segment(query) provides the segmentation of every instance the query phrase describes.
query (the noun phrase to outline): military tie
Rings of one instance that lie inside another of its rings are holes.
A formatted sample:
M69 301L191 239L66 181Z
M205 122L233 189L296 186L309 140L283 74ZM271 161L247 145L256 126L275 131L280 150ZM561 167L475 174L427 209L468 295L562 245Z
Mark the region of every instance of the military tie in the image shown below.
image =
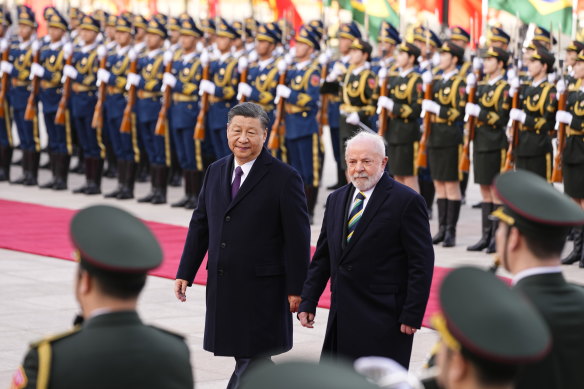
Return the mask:
M239 165L235 170L235 177L232 184L231 191L231 195L232 199L234 199L240 187L241 182L241 178L243 174L242 168Z
M347 237L347 242L349 242L363 213L363 207L365 196L362 192L359 192L354 200L348 220Z

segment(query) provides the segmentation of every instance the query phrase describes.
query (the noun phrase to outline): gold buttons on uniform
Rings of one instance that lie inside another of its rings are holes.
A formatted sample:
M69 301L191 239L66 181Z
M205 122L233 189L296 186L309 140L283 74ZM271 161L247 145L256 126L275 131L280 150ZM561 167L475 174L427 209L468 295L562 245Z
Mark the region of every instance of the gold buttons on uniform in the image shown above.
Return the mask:
M266 74L262 74L260 77L260 81L262 81L262 82L266 80L267 76Z
M407 86L407 84L401 84L399 87L400 90L402 91L406 90Z
M307 112L302 112L302 117L307 117L308 113L307 115Z
M55 55L51 55L49 59L49 61L52 65L56 60L56 56Z
M450 87L446 87L444 90L445 95L446 94L449 94L451 90Z
M298 85L302 80L302 76L298 75L297 77L296 75L295 81Z
M225 73L225 69L223 68L222 67L219 71L219 73L220 75L224 75Z

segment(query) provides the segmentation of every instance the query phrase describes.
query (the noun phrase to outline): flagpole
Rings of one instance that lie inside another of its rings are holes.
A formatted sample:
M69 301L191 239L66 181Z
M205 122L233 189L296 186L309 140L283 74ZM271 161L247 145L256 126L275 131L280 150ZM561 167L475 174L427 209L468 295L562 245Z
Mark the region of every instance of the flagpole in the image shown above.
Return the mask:
M571 37L572 39L576 39L577 32L578 26L578 0L573 0L572 3L572 33Z
M408 0L399 0L399 28L400 34L403 38L405 35L406 26L406 22L404 19L403 21L406 10L407 5L406 1ZM573 0L576 1L578 0Z
M488 12L489 8L488 4L488 0L482 0L482 4L481 27L481 37L482 37L486 38L487 34L486 35L488 20ZM578 0L573 0L576 1Z

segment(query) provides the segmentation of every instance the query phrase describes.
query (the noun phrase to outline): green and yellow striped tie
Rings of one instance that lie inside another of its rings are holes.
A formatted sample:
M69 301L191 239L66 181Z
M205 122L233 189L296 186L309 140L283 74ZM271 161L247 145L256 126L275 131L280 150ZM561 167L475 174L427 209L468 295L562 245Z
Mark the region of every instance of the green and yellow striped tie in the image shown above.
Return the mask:
M363 207L365 196L362 192L359 192L356 197L353 203L351 211L349 215L348 221L347 236L347 242L349 242L362 215L363 211Z

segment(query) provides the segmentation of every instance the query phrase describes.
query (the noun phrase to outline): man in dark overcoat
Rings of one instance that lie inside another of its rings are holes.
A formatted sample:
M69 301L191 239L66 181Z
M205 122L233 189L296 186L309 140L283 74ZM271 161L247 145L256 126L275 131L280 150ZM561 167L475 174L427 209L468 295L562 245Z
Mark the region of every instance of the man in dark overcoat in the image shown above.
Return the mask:
M268 117L261 107L252 103L243 103L233 107L228 116L227 138L232 154L217 161L208 168L200 195L198 205L193 214L175 283L175 294L179 300L185 301L186 285L190 285L208 252L207 306L204 341L204 349L218 356L234 356L237 365L228 386L235 389L243 372L251 365L292 349L292 312L296 312L300 301L300 295L307 270L310 252L310 229L302 180L294 169L276 159L263 147L267 134Z

